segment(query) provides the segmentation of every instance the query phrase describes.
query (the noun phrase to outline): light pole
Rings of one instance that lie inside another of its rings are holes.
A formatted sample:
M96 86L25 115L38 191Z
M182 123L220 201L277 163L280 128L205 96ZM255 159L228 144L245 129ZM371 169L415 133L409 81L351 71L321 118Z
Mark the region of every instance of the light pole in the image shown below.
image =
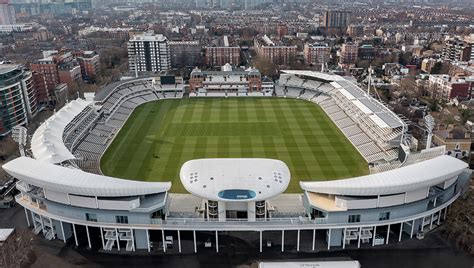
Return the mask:
M435 119L429 114L424 117L424 123L426 127L427 133L426 149L429 149L431 146L432 141L433 131L435 124Z
M19 149L21 156L25 156L25 152L24 147L26 145L27 137L27 130L25 127L21 126L16 126L12 128L12 137L15 142L18 143Z

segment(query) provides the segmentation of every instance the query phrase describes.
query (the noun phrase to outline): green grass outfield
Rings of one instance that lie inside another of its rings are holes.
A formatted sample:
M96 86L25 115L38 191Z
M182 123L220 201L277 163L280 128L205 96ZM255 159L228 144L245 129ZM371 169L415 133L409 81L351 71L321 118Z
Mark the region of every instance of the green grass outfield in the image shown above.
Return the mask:
M332 122L320 107L308 101L293 99L271 98L193 98L170 100L162 100L142 105L137 107L101 159L101 168L104 174L117 177L146 181L172 181L172 193L187 193L179 180L179 170L183 163L191 159L206 158L272 158L282 160L289 166L292 176L287 192L292 193L301 192L298 181L302 180L309 181L331 180L368 174L368 165L359 153Z

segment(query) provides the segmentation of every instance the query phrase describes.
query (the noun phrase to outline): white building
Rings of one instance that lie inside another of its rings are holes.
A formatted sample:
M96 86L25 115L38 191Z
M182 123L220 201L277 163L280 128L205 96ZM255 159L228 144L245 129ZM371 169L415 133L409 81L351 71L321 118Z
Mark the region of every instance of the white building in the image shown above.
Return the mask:
M180 178L182 183L188 192L205 200L206 204L206 218L210 220L215 219L221 221L225 221L228 219L246 219L250 221L267 218L267 200L284 192L288 186L290 179L290 170L283 161L271 159L249 158L223 158L221 159L204 159L190 160L183 165L180 171Z
M170 49L167 38L160 34L156 35L152 33L143 33L145 34L133 36L128 43L129 70L133 72L155 72L166 71L171 68L171 60Z

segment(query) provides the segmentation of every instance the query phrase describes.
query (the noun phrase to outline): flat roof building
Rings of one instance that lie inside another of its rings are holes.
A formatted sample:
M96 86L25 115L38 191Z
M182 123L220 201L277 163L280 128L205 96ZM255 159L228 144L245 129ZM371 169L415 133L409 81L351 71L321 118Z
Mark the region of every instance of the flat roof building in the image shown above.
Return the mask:
M154 72L167 71L171 69L171 62L170 47L167 39L164 35L149 32L133 36L128 42L129 71L138 73L145 72Z

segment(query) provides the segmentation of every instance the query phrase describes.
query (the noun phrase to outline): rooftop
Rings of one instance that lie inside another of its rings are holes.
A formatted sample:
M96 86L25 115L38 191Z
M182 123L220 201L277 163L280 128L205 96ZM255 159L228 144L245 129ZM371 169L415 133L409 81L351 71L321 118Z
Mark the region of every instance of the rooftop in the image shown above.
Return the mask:
M158 42L162 42L167 40L167 39L164 35L160 34L144 33L145 34L137 35L134 36L129 40L133 42L146 41L150 42L151 41Z
M168 191L171 186L171 182L147 182L127 180L84 172L84 171L52 164L27 157L19 157L2 166L5 171L16 178L39 187L58 192L72 194L88 196L107 197L117 197L156 194Z
M460 174L469 167L465 162L450 156L444 155L435 158L393 170L354 178L331 181L317 182L300 182L300 185L303 190L310 192L339 195L366 196L371 196L397 194L403 193L409 191L413 191L439 184Z
M20 65L16 64L0 64L0 75L3 74L5 74L12 71L17 69L20 68Z
M180 171L180 179L187 191L194 195L210 200L229 201L254 201L265 200L284 192L288 186L291 177L289 167L282 161L273 159L253 158L215 158L213 159L203 159L191 160L183 164Z

